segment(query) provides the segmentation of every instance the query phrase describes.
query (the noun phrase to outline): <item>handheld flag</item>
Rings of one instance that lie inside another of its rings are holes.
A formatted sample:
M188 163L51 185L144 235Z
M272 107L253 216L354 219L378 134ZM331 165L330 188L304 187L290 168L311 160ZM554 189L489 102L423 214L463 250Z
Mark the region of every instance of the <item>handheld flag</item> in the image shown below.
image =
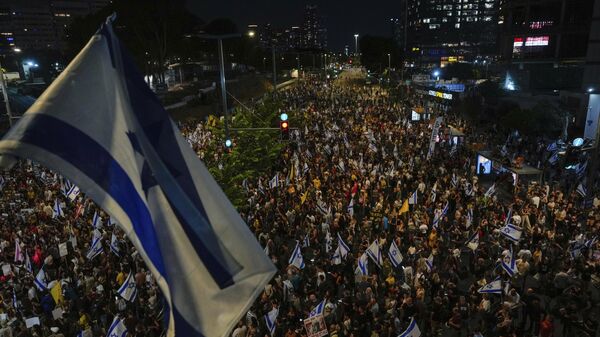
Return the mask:
M24 261L24 258L23 253L21 249L19 240L17 237L15 240L15 247L14 262L20 262Z
M323 314L326 302L326 300L324 300L321 302L314 308L312 310L309 314L309 318L312 317L322 314Z
M325 252L328 253L330 252L332 248L332 244L333 240L329 231L327 231L325 238Z
M233 206L181 134L149 87L114 33L110 18L71 63L0 142L0 165L7 167L15 163L15 156L31 159L68 178L118 223L144 260L161 290L168 310L165 314L168 319L166 337L199 335L226 337L275 273L275 268Z
M577 187L576 192L581 195L581 196L585 198L587 194L587 192L586 187L582 184L584 183L579 183Z
M64 217L65 216L61 206L57 198L55 201L53 209L53 213L52 218Z
M123 321L117 316L115 316L113 321L110 326L108 330L107 337L126 337L128 331Z
M388 258L389 256L391 262L394 267L395 268L396 268L401 265L402 261L403 261L403 257L394 240L393 239L388 252Z
M308 247L310 247L310 239L308 234L306 234L302 242L302 246L303 248Z
M300 269L303 269L305 266L302 254L301 255L300 246L298 242L297 242L294 250L293 251L288 263L295 266Z
M348 212L350 215L352 217L354 213L354 200L352 197L349 204L347 207Z
M405 200L400 210L399 211L399 215L403 215L401 214L405 213L409 211L409 205L408 200L409 199Z
M400 337L420 337L421 333L419 328L414 318L414 316L410 321L409 325L405 331L399 335L397 336Z
M137 290L135 280L133 277L133 275L131 271L128 276L121 286L118 290L118 294L126 300L130 302L134 301L137 295Z
M339 233L337 233L338 241L338 248L340 252L340 256L341 258L345 258L350 251L350 249L348 245L344 242Z
M269 182L269 188L271 189L275 188L279 186L279 177L277 173Z
M412 205L416 205L418 201L418 190L415 190L408 200L408 203Z
M47 286L48 286L46 279L45 273L43 268L45 267L43 265L42 267L38 272L34 280L34 285L41 291L47 290Z
M502 294L502 282L499 276L496 279L492 281L481 287L478 291L478 293L487 293Z
M334 253L331 259L331 263L334 265L338 265L342 263L342 259L340 250L340 246L338 246L334 252Z
M25 268L29 273L33 273L33 270L31 262L28 254L26 250L25 255Z
M506 238L513 242L517 242L520 240L522 233L522 229L509 223L504 226L504 227L500 228L500 233Z
M430 255L425 261L426 266L428 271L431 272L433 268L433 261L434 257L433 254L430 254Z
M99 215L97 211L94 214L92 222L92 227L95 229L99 229L101 226L102 228L102 219Z
M102 238L102 234L96 228L93 233L92 243L91 244L87 254L87 259L91 260L92 259L99 255L103 252L103 249L101 240Z
M379 246L378 239L375 239L369 247L367 248L366 252L368 256L372 259L379 268L381 268L383 261L381 251Z
M504 257L502 258L501 265L502 267L510 277L513 277L518 271L516 265L516 260L514 259L512 247L511 246L510 253L510 257L508 261L505 261Z
M72 184L68 191L66 193L66 197L72 202L74 202L79 195L80 193L80 189L76 185Z
M432 225L433 228L438 228L439 224L440 220L441 221L448 211L449 207L449 202L446 202L445 206L444 207L441 212L434 214L434 217Z
M278 314L278 310L277 308L273 308L268 314L264 316L266 326L269 331L271 336L273 336L275 331L276 325L276 321Z
M358 260L358 265L355 271L356 274L359 274L364 276L368 276L368 257L364 252Z
M110 249L116 256L120 257L120 249L117 236L115 235L114 230L111 237L110 248Z
M466 243L467 247L474 251L478 248L479 242L479 232L477 231L475 231L467 241Z
M488 198L492 197L495 193L496 192L496 188L495 183L494 184L490 186L488 190L485 192L484 196Z

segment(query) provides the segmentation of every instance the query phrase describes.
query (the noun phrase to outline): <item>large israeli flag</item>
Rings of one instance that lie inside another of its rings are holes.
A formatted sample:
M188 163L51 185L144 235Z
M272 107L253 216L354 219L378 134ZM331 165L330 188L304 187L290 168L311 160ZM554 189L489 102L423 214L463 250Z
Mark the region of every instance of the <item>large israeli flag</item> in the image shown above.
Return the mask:
M337 233L338 241L338 249L340 253L340 257L343 258L345 258L350 251L350 249L348 245L344 242L339 233Z
M128 330L125 325L123 320L122 320L117 316L115 316L112 323L108 330L107 335L107 337L126 337L127 335Z
M117 293L126 300L132 302L134 301L137 295L137 291L135 279L134 278L132 272L130 272L128 276L121 286L118 290Z
M41 291L47 290L48 285L44 269L44 265L38 272L34 280L34 285Z
M309 314L309 318L312 317L322 314L323 314L326 303L326 302L325 298L323 301L319 303L316 307L313 308Z
M355 274L359 274L364 276L368 276L368 256L364 252L358 260L358 264L356 269L355 270Z
M420 337L421 333L419 328L414 318L414 316L410 321L409 325L405 331L399 335L397 336L400 337Z
M92 38L80 53L0 142L0 165L7 166L15 163L14 157L29 158L68 178L117 222L145 261L161 289L168 307L167 336L227 336L276 272L275 268L237 212L171 120L159 101L138 73L131 57L124 51L109 21Z
M93 233L92 242L88 251L87 256L88 259L91 260L102 253L103 252L103 248L101 238L102 240L102 235L100 231L96 229L95 229Z
M501 234L506 238L513 242L517 242L520 240L522 233L522 229L509 223L504 226L504 227L500 228L500 234Z
M297 242L295 248L292 253L289 260L289 264L295 266L299 269L304 269L305 265L302 254L301 253L300 246L299 242Z
M271 336L273 336L275 331L277 320L278 313L278 309L274 307L271 311L264 316L266 326L269 331Z
M518 270L516 266L516 261L514 258L512 247L511 246L510 253L510 257L507 259L503 257L501 262L501 266L506 272L510 277L512 277L517 274Z

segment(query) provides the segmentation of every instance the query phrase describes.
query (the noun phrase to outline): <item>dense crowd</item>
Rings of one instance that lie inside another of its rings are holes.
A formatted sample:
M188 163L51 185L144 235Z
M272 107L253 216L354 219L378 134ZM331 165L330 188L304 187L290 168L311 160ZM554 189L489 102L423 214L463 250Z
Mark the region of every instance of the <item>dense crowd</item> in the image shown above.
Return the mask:
M600 336L598 278L599 251L595 238L600 223L599 200L587 205L573 187L559 184L521 181L508 193L501 193L506 184L476 175L475 154L466 146L469 141L487 141L489 146L501 147L513 157L521 155L534 166L544 159L542 143L529 144L522 136L497 144L456 116L445 112L433 152L429 152L434 120L410 122L410 99L404 102L380 87L316 81L300 83L276 94L303 122L281 154L273 170L239 187L247 194L247 204L239 211L279 271L232 333L232 337L261 336L307 336L303 321L312 316L322 316L330 336L398 336L414 321L423 336ZM0 178L0 259L3 271L0 277L0 337L104 336L115 317L122 319L131 336L159 336L163 333L161 293L139 255L107 215L63 178L25 160ZM186 139L208 166L220 168L223 153L208 151L216 140L205 123L181 126ZM467 134L466 143L454 144L443 134L450 123ZM522 230L520 239L510 240L499 232L508 224ZM131 299L117 291L129 280L135 283L136 295ZM483 294L477 290L499 279L502 290ZM398 248L394 263L388 255L392 245ZM501 264L515 263L513 276ZM274 325L268 324L265 316L273 318Z
M279 94L287 106L298 106L305 122L282 155L280 165L255 181L243 184L248 196L247 206L240 212L279 271L231 336L307 336L302 320L321 312L330 336L397 336L405 331L413 318L423 336L597 336L599 332L598 254L596 240L600 217L595 199L592 207L584 208L583 197L572 188L567 192L558 184L521 181L515 188L507 188L500 176L493 182L476 175L476 155L463 144L451 144L443 131L447 124L453 124L475 139L483 136L456 116L446 114L433 152L429 155L433 121L410 122L410 102L401 102L381 88L327 83L302 83ZM530 149L518 137L497 145L514 156L525 156ZM499 231L508 225L521 230L521 239L510 240ZM401 263L395 266L387 255L393 241L401 253ZM499 278L502 290L491 293L479 293L479 289ZM264 320L266 314L277 312L275 329ZM350 252L341 259L338 248L347 244ZM501 266L512 261L514 265L513 276ZM378 266L377 247L383 258ZM537 166L537 155L530 164ZM495 146L488 137L488 146ZM303 261L298 261L298 249Z

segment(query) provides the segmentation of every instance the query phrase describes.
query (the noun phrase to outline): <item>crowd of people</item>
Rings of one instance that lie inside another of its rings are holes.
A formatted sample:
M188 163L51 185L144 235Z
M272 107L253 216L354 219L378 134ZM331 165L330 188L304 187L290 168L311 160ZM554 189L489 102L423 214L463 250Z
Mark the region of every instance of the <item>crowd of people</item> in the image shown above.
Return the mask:
M470 139L485 139L480 132L450 113L444 113L439 129L432 120L410 121L410 100L400 100L385 89L342 80L336 82L304 81L276 94L297 121L302 121L271 171L241 184L248 200L239 212L279 271L232 332L232 337L273 336L316 336L324 329L333 337L397 336L407 331L427 336L540 336L545 337L600 336L598 278L599 249L595 239L600 225L599 199L588 205L579 192L559 184L521 181L508 193L501 193L502 183L476 175L476 156L467 146ZM61 176L25 160L1 177L0 227L0 251L2 270L0 277L0 337L105 336L111 323L118 319L128 328L128 336L162 336L163 307L160 291L139 255L111 219ZM181 126L185 137L207 166L221 168L222 153L207 150L218 140L205 123ZM455 143L443 133L449 123L466 133L466 142ZM530 148L518 140L508 147L527 158ZM135 296L119 291L126 282L135 282Z
M502 183L476 175L476 155L464 144L454 144L442 133L448 123L460 127L468 137L480 138L481 133L456 116L446 114L438 133L432 137L433 120L410 122L410 100L402 102L380 87L320 82L304 82L279 94L287 106L300 106L302 124L272 171L251 182L244 183L248 198L241 214L279 271L244 319L240 323L231 336L307 336L303 321L322 314L330 336L397 336L416 327L425 336L598 336L600 329L598 323L598 251L595 237L599 228L598 199L585 208L582 195L573 188L567 193L559 184L522 181L502 194ZM503 148L528 149L516 138ZM501 234L508 226L518 232L517 238ZM436 147L429 151L433 137ZM388 257L393 250L395 261Z

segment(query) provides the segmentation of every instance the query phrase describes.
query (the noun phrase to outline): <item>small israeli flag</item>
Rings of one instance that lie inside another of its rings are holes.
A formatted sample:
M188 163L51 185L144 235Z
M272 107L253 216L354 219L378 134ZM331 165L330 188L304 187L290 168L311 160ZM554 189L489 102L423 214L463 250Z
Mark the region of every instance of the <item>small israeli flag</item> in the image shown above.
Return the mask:
M312 310L309 314L309 318L323 314L326 303L326 300L324 300L321 302L314 308Z
M277 308L273 308L268 314L264 316L266 326L269 331L271 336L273 336L275 331L276 325L276 321L278 314L278 310Z
M400 337L420 337L421 333L419 328L414 318L414 316L410 321L409 325L405 331L399 335L397 336Z
M502 268L506 271L509 276L512 277L517 273L516 260L514 259L512 247L511 245L510 254L510 258L508 262L506 262L503 256L501 263Z
M492 197L495 193L496 191L496 187L494 182L493 186L492 184L489 189L485 192L484 196L488 198Z
M67 190L66 197L72 202L74 202L79 195L80 193L80 189L76 185L72 184L68 191Z
M126 337L128 331L123 321L117 316L115 316L113 321L111 325L108 330L107 337Z
M440 213L434 214L434 217L432 227L437 229L439 225L440 220L441 221L448 211L449 207L449 202L447 202L443 209Z
M16 311L17 309L18 311L19 305L14 288L13 287L12 302L13 307Z
M488 283L482 287L478 290L478 293L485 293L502 294L502 282L499 276L496 279Z
M100 215L99 215L97 211L94 214L92 221L92 226L94 229L98 229L102 227L102 219Z
M288 263L295 266L300 269L303 269L305 266L304 260L300 250L300 246L298 242L297 242Z
M56 219L56 218L65 216L61 206L57 198L55 201L53 209L53 213L52 218Z
M101 241L102 235L99 230L95 229L93 233L92 243L89 250L87 254L87 258L90 260L94 258L103 252L103 249Z
M430 254L430 255L425 261L426 266L429 272L431 272L433 268L433 262L434 258L433 254Z
M18 238L16 238L15 241L15 246L14 261L15 263L24 261L24 257L23 253L21 249L20 243Z
M126 300L130 302L134 301L137 295L137 290L135 280L131 271L128 276L121 286L118 290L118 294Z
M473 209L469 209L471 208L467 209L466 222L466 227L469 228L473 223Z
M364 252L358 260L358 265L355 271L356 275L357 274L365 276L368 276L368 257Z
M402 261L403 261L403 257L395 242L395 240L392 240L388 253L388 256L394 268L396 268L401 265Z
M587 192L586 188L583 183L579 183L579 185L577 187L576 192L581 195L581 196L585 198L587 194Z
M327 231L325 238L325 249L326 253L329 253L332 249L332 244L333 240L329 231Z
M337 233L338 241L338 248L340 252L340 256L341 258L345 258L350 251L350 249L348 245L344 242L339 233Z
M522 233L522 229L509 223L504 226L504 227L500 228L500 233L506 238L513 242L517 242L520 240Z
M437 182L435 182L433 188L432 186L431 195L431 201L433 204L436 200L437 192Z
M353 217L354 209L354 200L352 197L348 206L347 205L347 210L351 217L352 215Z
M341 255L340 246L338 246L334 252L334 253L331 259L331 263L334 265L338 265L342 263L342 259Z
M308 234L306 234L302 242L302 246L303 248L310 247L310 239Z
M110 246L110 250L117 256L120 257L120 249L117 236L116 235L113 230L113 232L111 238Z
M416 205L418 201L418 190L415 190L411 196L409 197L408 202L408 203L412 205Z
M274 174L276 175L269 181L269 188L271 189L275 188L279 186L279 179L278 174Z
M44 265L38 272L34 280L34 284L40 291L44 291L47 290L47 286L48 286L44 269Z
M475 231L467 241L466 244L467 247L474 251L478 248L479 242L479 232L477 231Z
M372 243L367 249L366 252L369 257L374 261L379 268L381 268L383 261L381 251L379 246L378 239L375 239Z
M28 254L26 250L25 252L25 268L29 273L33 273L33 270L31 262Z

